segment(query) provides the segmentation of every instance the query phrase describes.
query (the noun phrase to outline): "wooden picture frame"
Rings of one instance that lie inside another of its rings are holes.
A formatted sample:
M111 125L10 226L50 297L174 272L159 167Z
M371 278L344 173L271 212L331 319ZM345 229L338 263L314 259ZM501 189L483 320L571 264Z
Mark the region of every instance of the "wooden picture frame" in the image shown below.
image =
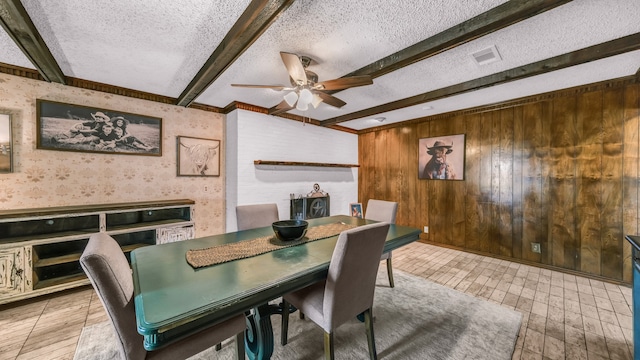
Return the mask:
M363 218L362 205L361 203L350 203L350 214L352 217Z
M86 152L133 155L162 156L162 119L114 110L62 103L37 99L36 104L36 112L37 134L36 149L48 150Z
M13 155L12 129L11 116L8 114L0 114L0 173L9 173L13 172Z
M419 139L418 150L419 148L418 175L418 179L449 180L464 180L465 164L465 134L441 136Z
M220 158L221 141L219 140L182 136L178 136L176 145L177 153L177 176L194 176L215 177L220 176Z

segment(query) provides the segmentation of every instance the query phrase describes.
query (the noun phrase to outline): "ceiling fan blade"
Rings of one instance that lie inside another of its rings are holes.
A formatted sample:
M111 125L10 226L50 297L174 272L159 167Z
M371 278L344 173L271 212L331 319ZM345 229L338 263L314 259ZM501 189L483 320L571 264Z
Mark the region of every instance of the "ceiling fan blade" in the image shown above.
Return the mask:
M297 55L292 53L280 52L282 60L290 76L295 82L296 84L303 85L307 84L307 79L306 75L305 70L302 63Z
M280 85L260 85L240 84L232 84L230 85L236 87L255 88L266 88L271 89L277 91L281 91L287 89L291 89L291 88Z
M314 87L319 90L340 90L348 88L374 84L370 75L362 75L358 76L334 79L316 83Z
M322 91L317 91L313 93L316 94L327 104L335 107L340 108L345 105L347 103L329 94L321 92Z

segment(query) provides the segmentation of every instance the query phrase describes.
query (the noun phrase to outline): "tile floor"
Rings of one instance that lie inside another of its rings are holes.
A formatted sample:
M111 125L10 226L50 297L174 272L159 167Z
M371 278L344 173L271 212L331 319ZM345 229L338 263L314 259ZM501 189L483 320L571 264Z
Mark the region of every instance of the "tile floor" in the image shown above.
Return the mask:
M415 242L393 253L394 268L408 272L477 297L517 310L523 314L523 320L513 359L632 359L633 342L632 337L631 288L511 262ZM12 304L0 306L0 359L72 359L82 327L107 320L102 306L92 289L85 287L78 289Z

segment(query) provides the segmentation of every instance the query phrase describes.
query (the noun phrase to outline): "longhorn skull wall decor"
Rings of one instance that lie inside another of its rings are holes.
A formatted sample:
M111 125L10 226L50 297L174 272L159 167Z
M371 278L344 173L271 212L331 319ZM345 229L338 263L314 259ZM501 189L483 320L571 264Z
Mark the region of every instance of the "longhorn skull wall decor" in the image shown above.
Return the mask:
M177 136L177 176L220 176L220 140L207 139L181 136Z

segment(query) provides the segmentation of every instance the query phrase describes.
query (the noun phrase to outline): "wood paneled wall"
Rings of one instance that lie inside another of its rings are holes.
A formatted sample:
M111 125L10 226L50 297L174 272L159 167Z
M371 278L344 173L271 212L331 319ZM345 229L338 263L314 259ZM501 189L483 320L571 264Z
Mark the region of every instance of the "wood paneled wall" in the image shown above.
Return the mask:
M638 234L639 214L639 163L640 85L631 77L524 99L488 108L476 109L415 120L359 133L359 199L365 206L369 198L399 201L397 223L422 228L429 225L429 233L421 236L424 240L469 250L631 283L631 247L624 239L625 234ZM422 138L466 133L465 181L418 180L418 140ZM541 243L541 254L530 251L533 242Z

